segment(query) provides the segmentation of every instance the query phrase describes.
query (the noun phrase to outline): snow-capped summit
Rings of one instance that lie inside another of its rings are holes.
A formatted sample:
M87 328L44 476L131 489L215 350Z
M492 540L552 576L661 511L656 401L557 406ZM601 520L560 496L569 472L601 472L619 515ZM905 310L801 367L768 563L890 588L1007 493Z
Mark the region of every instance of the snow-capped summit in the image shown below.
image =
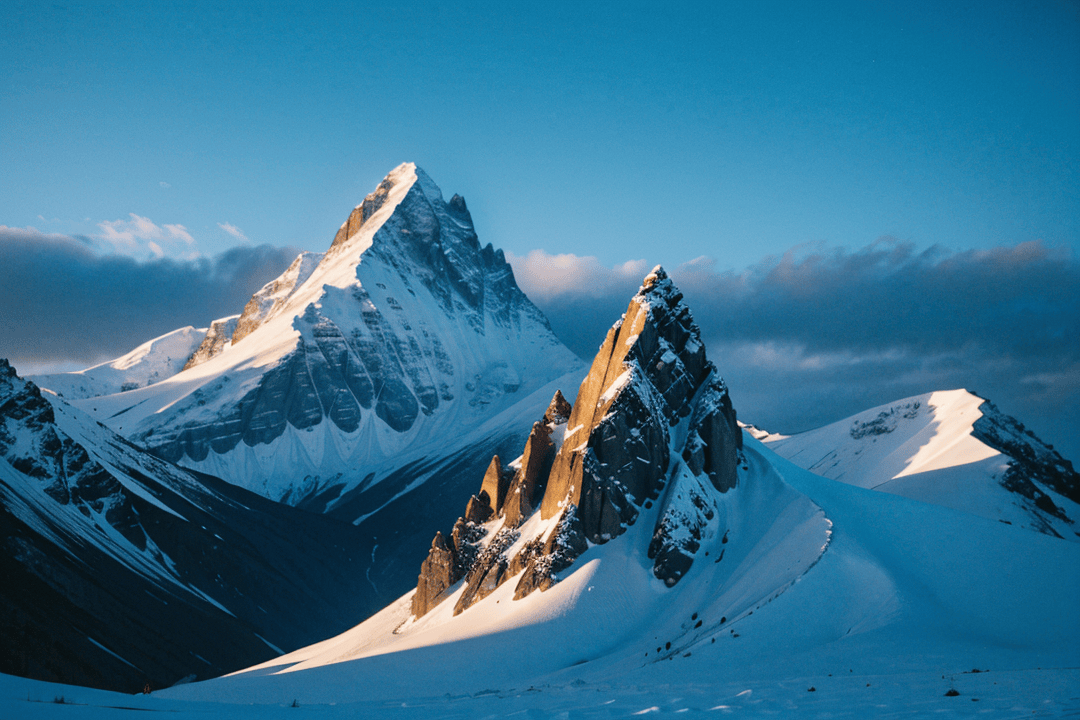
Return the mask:
M465 448L462 438L499 413L525 401L515 413L541 408L546 399L529 395L581 364L554 336L541 312L522 294L501 251L480 245L464 200L457 196L446 202L428 175L411 163L396 167L348 217L324 255L302 254L281 277L267 285L247 303L226 348L151 388L85 401L81 405L114 428L164 457L218 476L272 498L333 508L410 463L427 462ZM359 503L351 520L376 509Z
M1080 540L1080 477L1070 462L990 402L964 389L923 394L871 409L827 426L790 436L755 433L777 454L808 470L831 479L949 507L1072 540Z

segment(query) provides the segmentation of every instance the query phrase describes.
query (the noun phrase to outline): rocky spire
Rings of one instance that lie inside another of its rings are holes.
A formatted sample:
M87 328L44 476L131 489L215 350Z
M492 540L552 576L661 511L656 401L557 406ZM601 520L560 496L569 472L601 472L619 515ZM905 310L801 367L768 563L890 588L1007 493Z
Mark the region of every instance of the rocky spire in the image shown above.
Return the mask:
M543 419L535 424L506 495L487 526L496 534L476 547L476 560L464 576L464 588L455 610L459 612L516 576L515 599L546 588L591 544L605 543L622 534L645 511L655 507L656 524L648 552L655 576L672 586L688 571L704 535L727 532L716 523L718 497L737 486L741 435L726 386L706 357L699 330L680 293L659 265L647 276L624 316L612 327L581 386L572 408L558 392ZM537 507L542 520L552 520L540 534L521 544L518 529ZM481 501L499 476L489 468L480 497ZM561 433L561 448L555 453L555 433ZM520 548L512 557L506 554L510 546Z

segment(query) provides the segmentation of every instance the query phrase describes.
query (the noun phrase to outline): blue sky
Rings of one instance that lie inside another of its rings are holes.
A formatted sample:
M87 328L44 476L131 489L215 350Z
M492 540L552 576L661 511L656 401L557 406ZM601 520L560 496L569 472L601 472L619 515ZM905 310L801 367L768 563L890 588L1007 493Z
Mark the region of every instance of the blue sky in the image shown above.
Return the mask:
M608 266L631 258L676 265L704 254L733 269L810 240L857 248L883 235L961 250L1034 240L1077 249L1080 148L1080 26L1075 3L991 3L677 3L670 8L638 3L409 3L279 4L28 4L6 9L0 61L5 70L0 105L0 223L45 231L102 235L101 223L143 217L159 225L182 225L206 255L238 242L220 224L234 227L252 242L322 249L350 209L396 164L415 160L445 189L467 196L482 237L519 255L535 249L595 256Z
M1080 15L1075 2L1008 3L473 3L24 3L5 8L0 48L0 245L8 269L6 306L19 325L0 328L0 352L27 367L101 361L180 324L204 325L274 274L296 249L324 250L348 212L394 165L414 160L449 194L465 195L481 239L509 251L521 282L572 346L586 355L594 333L615 318L597 317L586 333L559 314L585 296L598 308L618 307L654 263L682 272L708 317L721 317L721 300L761 314L761 322L717 324L736 335L715 360L763 423L785 431L947 384L974 386L1048 435L1058 434L1080 454L1080 362L1077 258L1080 242ZM935 312L893 312L886 297L881 315L851 326L852 344L834 327L846 312L826 300L846 279L859 288L883 281L908 303L933 296ZM938 319L974 312L966 300L989 282L1007 284L1010 300L981 313L974 336ZM58 290L38 250L47 244L91 280ZM180 303L161 294L193 273L214 277L200 303ZM77 329L71 308L103 303L93 275L110 285L109 304ZM829 344L779 321L779 309L829 329ZM834 399L801 397L798 413L778 400L812 380ZM1009 346L991 338L996 326L1018 335ZM48 344L20 330L50 327ZM49 317L38 300L46 293L58 300ZM759 390L767 366L770 396ZM799 315L808 306L830 316Z

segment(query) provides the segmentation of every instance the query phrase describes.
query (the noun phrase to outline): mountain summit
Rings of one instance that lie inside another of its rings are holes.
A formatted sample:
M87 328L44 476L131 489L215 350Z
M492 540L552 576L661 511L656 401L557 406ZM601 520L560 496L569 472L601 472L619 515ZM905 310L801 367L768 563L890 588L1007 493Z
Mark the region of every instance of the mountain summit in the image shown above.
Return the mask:
M183 372L145 389L79 401L83 407L125 435L170 460L213 474L272 498L326 509L342 503L361 485L366 489L402 467L463 446L460 441L480 425L581 364L554 336L545 318L520 290L501 250L479 244L465 200L456 195L447 202L431 179L412 163L394 169L348 216L325 254L302 254L283 275L259 291L244 308L226 344L221 334L229 328L223 323L214 339L218 348L199 348ZM351 520L371 509L358 506Z
M720 510L725 493L736 487L742 435L725 384L706 357L699 331L678 290L659 265L645 279L623 317L611 328L580 388L572 410L557 393L543 419L534 425L523 455L503 472L498 456L494 457L480 489L452 530L449 543L438 533L420 573L412 610L418 618L435 606L460 579L465 583L454 609L458 614L511 578L517 577L514 600L550 586L591 545L608 543L637 522L643 510L659 507L648 551L654 576L671 588L687 573L704 541L729 535Z

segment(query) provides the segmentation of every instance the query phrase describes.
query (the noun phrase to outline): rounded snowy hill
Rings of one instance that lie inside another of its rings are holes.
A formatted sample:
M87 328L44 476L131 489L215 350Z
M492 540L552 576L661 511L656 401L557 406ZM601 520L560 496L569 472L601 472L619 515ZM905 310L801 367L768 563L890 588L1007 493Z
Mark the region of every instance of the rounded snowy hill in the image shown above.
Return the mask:
M956 509L1075 541L1080 540L1080 478L1071 463L985 399L963 390L928 393L877 407L829 425L792 436L773 435L751 429L773 451L804 469L841 482Z
M205 340L208 332L206 328L198 329L188 326L173 331L149 341L120 357L76 372L58 373L33 376L31 380L41 387L46 387L69 401L122 392L154 384L170 377L181 371L190 357Z
M481 446L486 453L508 437L507 427L543 408L561 377L582 367L580 361L555 338L542 314L519 289L501 251L479 244L465 201L456 195L447 203L436 185L412 163L397 167L349 216L325 255L306 254L248 302L224 348L191 361L185 370L149 388L81 401L79 405L114 429L164 457L274 498L319 509L339 508L351 521L371 512L430 475L439 462ZM411 466L393 490L370 492L375 485ZM514 445L522 438L510 432Z

